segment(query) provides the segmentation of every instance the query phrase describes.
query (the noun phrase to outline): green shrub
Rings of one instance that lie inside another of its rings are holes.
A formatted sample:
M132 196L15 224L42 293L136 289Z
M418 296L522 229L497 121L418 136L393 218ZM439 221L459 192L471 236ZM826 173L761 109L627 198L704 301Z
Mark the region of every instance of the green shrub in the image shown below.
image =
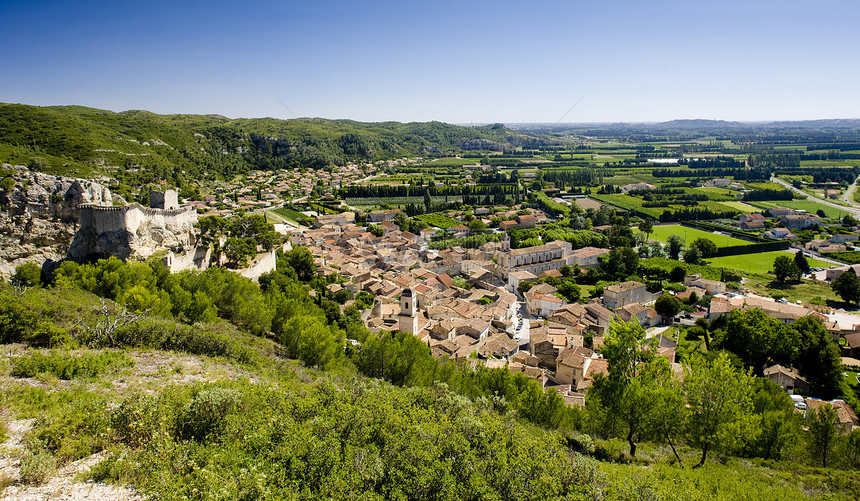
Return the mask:
M30 484L41 484L53 476L57 466L57 462L54 456L49 452L43 449L40 449L26 454L21 460L20 475L22 482Z
M187 403L178 416L176 429L179 440L191 440L202 442L208 438L217 435L221 430L225 417L235 409L240 404L240 393L232 389L217 387L200 391L191 401Z
M156 398L148 395L133 395L125 400L118 408L113 411L111 418L111 426L120 441L132 447L138 447L146 444L152 439L158 428L159 416Z
M8 426L4 420L0 419L0 443L4 443L7 439Z
M68 380L79 378L90 378L117 368L134 366L134 361L127 354L119 352L101 351L86 351L79 354L51 352L48 355L35 351L27 355L22 355L13 361L12 376L17 377L33 377L40 374L51 374L61 379Z
M51 402L34 424L33 430L25 437L31 449L44 448L53 453L60 464L86 457L102 450L109 442L109 413L107 412L108 402L101 397L85 392L76 393L68 402Z

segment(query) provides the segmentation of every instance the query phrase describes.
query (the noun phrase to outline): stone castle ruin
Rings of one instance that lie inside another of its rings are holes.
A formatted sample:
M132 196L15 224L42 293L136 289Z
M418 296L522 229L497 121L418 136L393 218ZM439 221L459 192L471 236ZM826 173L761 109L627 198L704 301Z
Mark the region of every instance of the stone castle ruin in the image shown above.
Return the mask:
M108 257L112 255L124 260L133 259L144 260L164 251L174 254L196 253L196 237L194 226L197 221L197 214L192 206L181 207L178 202L178 193L174 190L150 192L150 207L144 207L137 203L119 207L96 204L82 204L78 206L79 218L79 228L68 250L68 258L78 261ZM187 263L183 267L206 267L202 262L197 266Z

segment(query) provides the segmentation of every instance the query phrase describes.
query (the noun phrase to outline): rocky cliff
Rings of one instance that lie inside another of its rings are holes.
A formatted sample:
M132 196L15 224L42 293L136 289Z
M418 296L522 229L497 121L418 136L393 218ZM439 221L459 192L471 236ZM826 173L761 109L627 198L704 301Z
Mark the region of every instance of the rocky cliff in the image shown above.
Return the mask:
M4 189L0 189L0 275L7 278L19 264L34 262L40 265L47 259L58 260L64 258L78 225L78 205L86 203L112 205L114 199L107 187L95 181L50 175L34 172L23 166L11 166L4 163L3 168L15 184L4 182ZM119 197L119 204L125 202Z

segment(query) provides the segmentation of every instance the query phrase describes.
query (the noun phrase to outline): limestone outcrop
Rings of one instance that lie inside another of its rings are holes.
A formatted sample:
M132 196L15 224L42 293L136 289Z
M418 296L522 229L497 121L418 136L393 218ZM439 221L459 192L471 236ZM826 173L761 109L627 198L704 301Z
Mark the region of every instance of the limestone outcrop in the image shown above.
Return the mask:
M47 259L58 260L64 257L77 229L79 214L78 207L82 204L93 204L112 205L114 198L107 187L96 181L44 174L31 171L27 167L4 164L3 169L12 171L10 176L14 181L14 186L8 191L0 190L0 275L7 278L18 265L31 262L41 265ZM119 197L118 203L125 203Z

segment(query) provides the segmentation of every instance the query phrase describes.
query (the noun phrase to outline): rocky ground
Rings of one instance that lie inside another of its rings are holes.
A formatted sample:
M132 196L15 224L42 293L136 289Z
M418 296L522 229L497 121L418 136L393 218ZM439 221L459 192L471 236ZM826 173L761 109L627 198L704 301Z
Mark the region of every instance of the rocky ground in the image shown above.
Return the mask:
M0 446L0 501L22 500L31 501L54 500L94 500L99 501L144 500L143 496L131 488L86 480L87 473L104 458L104 453L99 453L59 467L53 476L44 483L37 485L21 482L20 461L25 453L25 440L34 423L35 419L17 419L0 407L0 419L7 423L7 441ZM128 355L134 360L134 366L123 369L109 377L87 383L90 389L109 393L119 398L136 393L155 393L166 385L175 384L181 385L228 379L248 378L252 375L233 366L205 357L157 351L127 351ZM13 378L9 374L12 358L24 353L21 345L0 345L0 387L8 388L14 385L39 387L51 391L68 391L81 382L75 381L65 381L50 377L24 378Z
M57 500L130 501L145 499L131 488L81 480L92 467L104 458L101 453L70 463L58 469L48 481L40 485L23 484L20 480L20 459L24 453L23 440L32 425L33 419L12 421L9 425L9 438L0 448L0 500L32 501Z

